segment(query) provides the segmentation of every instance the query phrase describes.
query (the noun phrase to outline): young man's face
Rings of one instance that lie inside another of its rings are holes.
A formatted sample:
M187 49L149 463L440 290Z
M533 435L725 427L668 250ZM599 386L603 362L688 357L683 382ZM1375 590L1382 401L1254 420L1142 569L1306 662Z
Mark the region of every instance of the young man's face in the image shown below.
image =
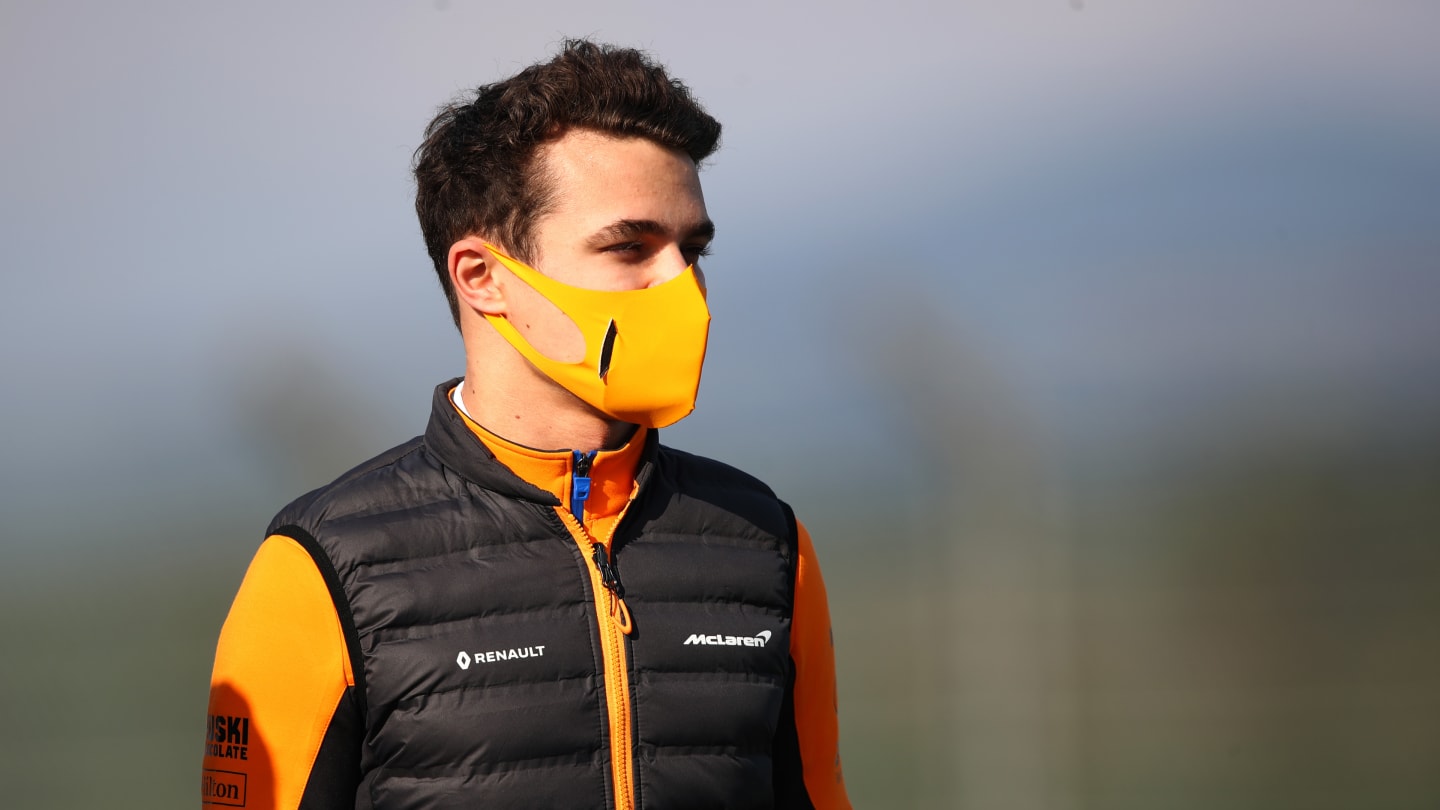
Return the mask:
M533 226L535 253L531 265L543 274L568 285L599 290L631 290L657 285L675 277L704 254L715 230L707 214L696 168L690 157L641 138L617 138L585 130L572 130L538 152L554 192L552 209ZM584 344L572 322L527 285L507 272L504 286L510 320L539 351L559 361L573 361L583 357Z

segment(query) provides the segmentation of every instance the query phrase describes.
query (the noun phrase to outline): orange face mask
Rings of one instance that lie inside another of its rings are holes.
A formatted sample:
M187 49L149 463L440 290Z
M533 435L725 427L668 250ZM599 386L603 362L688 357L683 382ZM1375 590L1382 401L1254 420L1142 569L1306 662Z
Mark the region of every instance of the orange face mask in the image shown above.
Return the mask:
M576 325L585 341L585 358L574 363L552 360L529 343L506 317L485 315L498 332L542 373L590 405L616 419L656 429L674 424L693 411L706 349L710 317L703 289L692 265L676 277L654 287L622 291L589 290L560 283L487 244L491 253L512 273L553 304Z

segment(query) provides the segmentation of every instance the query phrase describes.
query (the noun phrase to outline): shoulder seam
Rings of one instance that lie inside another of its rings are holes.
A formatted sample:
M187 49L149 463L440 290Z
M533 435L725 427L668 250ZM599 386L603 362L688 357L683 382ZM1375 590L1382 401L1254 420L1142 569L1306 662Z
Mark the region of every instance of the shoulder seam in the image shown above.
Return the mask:
M359 479L386 467L396 464L402 459L423 449L423 441L416 437L362 464L343 473L334 480L327 488L346 483Z
M718 486L728 489L737 489L752 488L771 498L779 499L774 490L765 482L752 474L720 460L661 444L658 450L657 457L673 464L705 469L709 473L720 473L729 480L718 482Z
M281 526L293 526L306 519L307 514L327 495L390 466L422 449L422 444L417 437L394 447L346 471L330 482L305 493L289 503L273 518L266 534L276 534Z

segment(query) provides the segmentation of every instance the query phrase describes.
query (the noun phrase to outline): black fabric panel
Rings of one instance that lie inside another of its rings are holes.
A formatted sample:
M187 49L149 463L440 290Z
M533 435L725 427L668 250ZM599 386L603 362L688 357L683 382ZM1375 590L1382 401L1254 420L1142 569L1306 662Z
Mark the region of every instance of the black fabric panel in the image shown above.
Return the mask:
M653 775L638 807L642 810L769 810L783 805L775 804L768 779L770 763L767 757L680 748L664 748L642 747L637 753L638 759Z
M329 556L309 532L297 525L286 525L273 529L271 533L289 537L301 545L313 559L328 589L342 627L355 684L353 690L357 696L357 707L362 718L365 713L365 671L360 642L349 600L346 595L338 574Z
M450 771L417 775L393 772L379 772L373 788L373 797L365 798L376 808L444 808L448 810L590 810L614 808L611 800L605 796L608 792L605 774L609 771L609 762L598 755L583 762L545 762L537 766L486 773ZM682 802L673 807L689 807Z
M385 767L393 772L432 773L464 772L483 773L494 771L536 769L547 763L558 763L569 769L578 755L588 760L600 750L601 741L597 732L605 721L600 702L602 696L597 680L590 678L510 687L485 687L420 696L390 713L383 727L384 737L376 753L385 758ZM402 749L394 741L409 743Z
M325 734L310 773L298 810L352 810L356 805L357 790L361 780L361 748L364 736L363 714L359 710L354 687L349 687L343 694Z
M775 799L775 807L784 810L815 810L804 784L801 755L793 701L794 683L793 674L785 691L779 723L772 751L773 767L772 775Z
M658 746L701 749L709 748L763 753L769 751L783 706L784 690L781 683L738 678L706 673L688 676L668 673L641 673L635 686L639 695L634 705L638 717L645 722L639 742Z

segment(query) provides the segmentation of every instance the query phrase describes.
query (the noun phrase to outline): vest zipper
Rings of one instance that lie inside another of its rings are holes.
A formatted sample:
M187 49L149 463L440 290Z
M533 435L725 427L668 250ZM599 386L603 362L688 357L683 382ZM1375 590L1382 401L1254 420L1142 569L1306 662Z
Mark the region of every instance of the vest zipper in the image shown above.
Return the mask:
M596 540L583 525L583 498L574 497L579 488L572 480L572 509L568 512L561 507L556 510L580 550L590 577L601 643L606 699L609 720L611 761L616 810L634 810L634 772L631 742L631 704L625 638L632 631L631 617L623 598L624 589L609 552L612 535ZM593 452L587 460L578 451L575 455L575 479L588 474ZM587 477L585 490L587 497L589 481ZM632 491L631 502L639 490Z
M589 475L593 462L598 452L594 449L588 453L576 450L572 451L573 457L571 496L571 511L577 522L583 526L584 520L584 505L590 494L592 481Z

